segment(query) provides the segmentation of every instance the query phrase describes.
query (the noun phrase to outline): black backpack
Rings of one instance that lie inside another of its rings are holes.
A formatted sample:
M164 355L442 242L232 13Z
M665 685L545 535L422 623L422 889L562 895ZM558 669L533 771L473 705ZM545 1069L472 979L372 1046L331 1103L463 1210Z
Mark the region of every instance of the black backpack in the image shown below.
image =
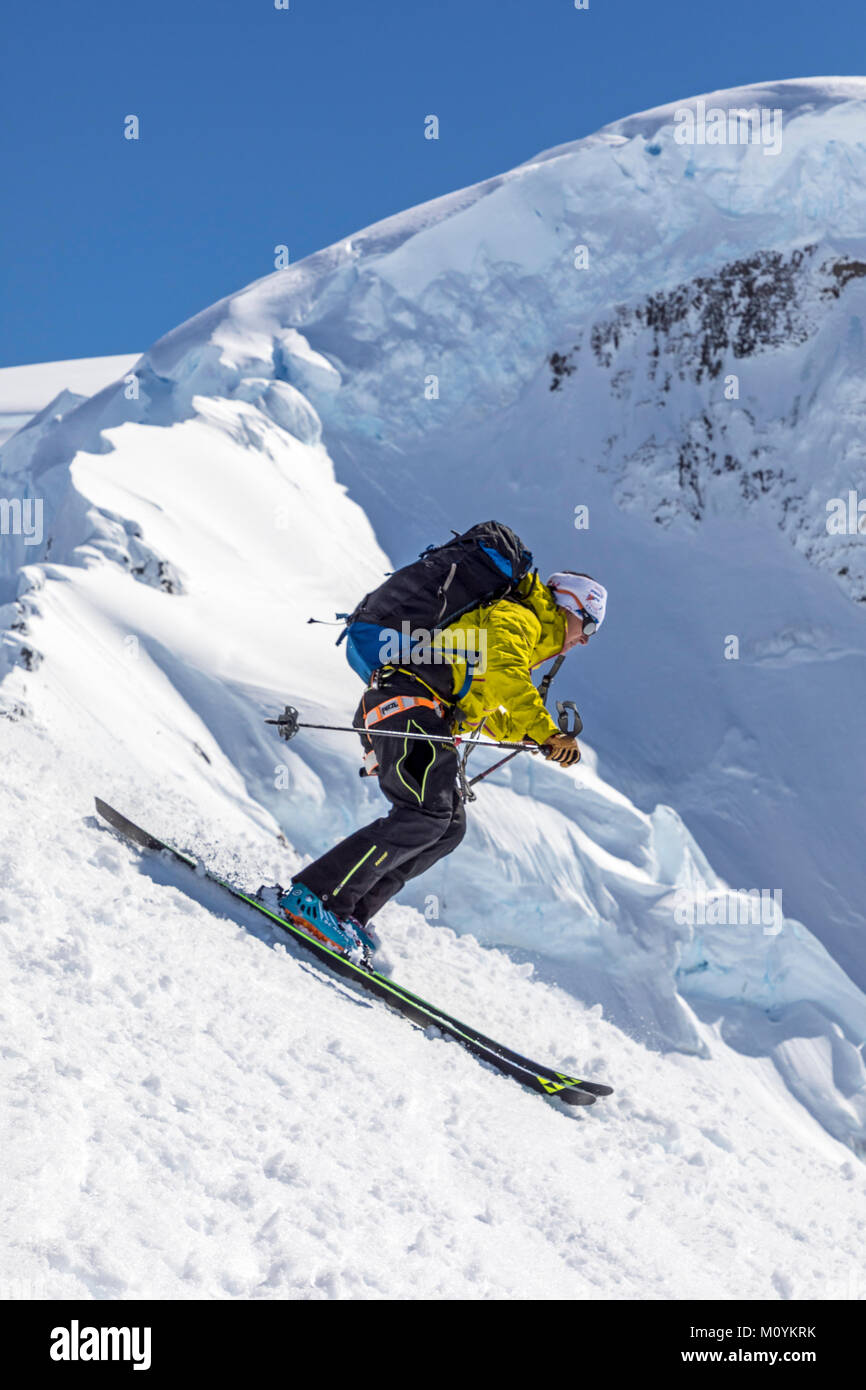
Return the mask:
M505 525L493 521L481 523L441 545L428 547L418 559L390 575L379 587L366 595L351 615L344 615L347 623L337 642L346 641L346 654L350 665L366 684L375 670L394 661L392 653L399 646L402 661L412 661L411 651L423 638L411 641L411 632L419 630L429 636L478 605L492 603L512 593L531 568L532 556L515 533ZM471 678L471 670L467 671L467 684Z

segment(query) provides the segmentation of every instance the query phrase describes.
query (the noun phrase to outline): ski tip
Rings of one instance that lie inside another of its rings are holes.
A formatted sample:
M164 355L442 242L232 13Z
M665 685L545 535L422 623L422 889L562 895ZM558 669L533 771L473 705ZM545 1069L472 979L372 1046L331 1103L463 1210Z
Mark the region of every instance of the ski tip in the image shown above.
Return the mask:
M589 1091L579 1090L575 1088L565 1088L555 1094L567 1104L575 1106L587 1106L595 1104L597 1100L597 1096Z
M608 1096L614 1094L614 1088L610 1085L588 1081L582 1081L580 1084L582 1088L590 1092L594 1095L600 1097Z

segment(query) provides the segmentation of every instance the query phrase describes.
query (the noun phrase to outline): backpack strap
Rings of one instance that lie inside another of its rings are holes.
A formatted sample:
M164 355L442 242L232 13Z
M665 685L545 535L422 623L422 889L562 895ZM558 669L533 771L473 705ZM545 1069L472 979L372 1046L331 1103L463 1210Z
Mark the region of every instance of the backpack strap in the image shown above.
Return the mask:
M387 683L388 679L391 675L398 674L408 677L413 681L421 685L447 710L455 703L456 697L447 699L437 690L420 677L415 670L392 665L388 665L379 669L374 675L374 683L380 688Z
M466 673L460 689L454 697L454 701L457 705L468 692L475 674L475 668L479 663L478 658L471 658L467 652L466 667Z
M456 562L452 562L447 576L437 592L437 597L441 597L441 603L434 627L438 627L438 624L445 612L447 604L447 594L456 572L457 567Z

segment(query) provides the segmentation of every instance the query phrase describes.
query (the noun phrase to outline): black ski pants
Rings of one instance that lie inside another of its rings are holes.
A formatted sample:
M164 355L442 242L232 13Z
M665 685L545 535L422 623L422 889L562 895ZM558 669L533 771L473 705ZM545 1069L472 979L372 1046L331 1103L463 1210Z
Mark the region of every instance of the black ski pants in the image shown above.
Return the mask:
M394 714L369 728L369 737L379 762L378 775L380 788L391 804L391 811L356 832L294 876L293 882L300 882L317 895L329 909L342 916L354 916L363 925L412 878L420 874L459 845L466 831L465 809L456 787L457 755L453 746L420 740L376 736L378 731L450 735L449 721L428 706L417 706ZM363 729L365 713L397 694L432 698L426 688L406 677L395 677L384 686L366 691L352 722Z

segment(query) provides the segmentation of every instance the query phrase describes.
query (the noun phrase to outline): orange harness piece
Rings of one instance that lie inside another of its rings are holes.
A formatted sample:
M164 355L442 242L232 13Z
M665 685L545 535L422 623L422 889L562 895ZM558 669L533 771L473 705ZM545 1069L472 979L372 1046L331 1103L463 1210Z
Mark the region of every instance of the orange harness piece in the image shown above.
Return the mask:
M445 708L441 702L429 698L398 695L384 700L365 713L364 727L369 730L372 726L394 715L418 706L432 708L440 717L444 718ZM362 776L376 776L379 764L375 751L370 747L363 759Z
M444 706L438 701L422 697L398 695L385 700L365 714L365 726L368 730L373 725L397 714L418 706L432 708L440 718L444 717Z

